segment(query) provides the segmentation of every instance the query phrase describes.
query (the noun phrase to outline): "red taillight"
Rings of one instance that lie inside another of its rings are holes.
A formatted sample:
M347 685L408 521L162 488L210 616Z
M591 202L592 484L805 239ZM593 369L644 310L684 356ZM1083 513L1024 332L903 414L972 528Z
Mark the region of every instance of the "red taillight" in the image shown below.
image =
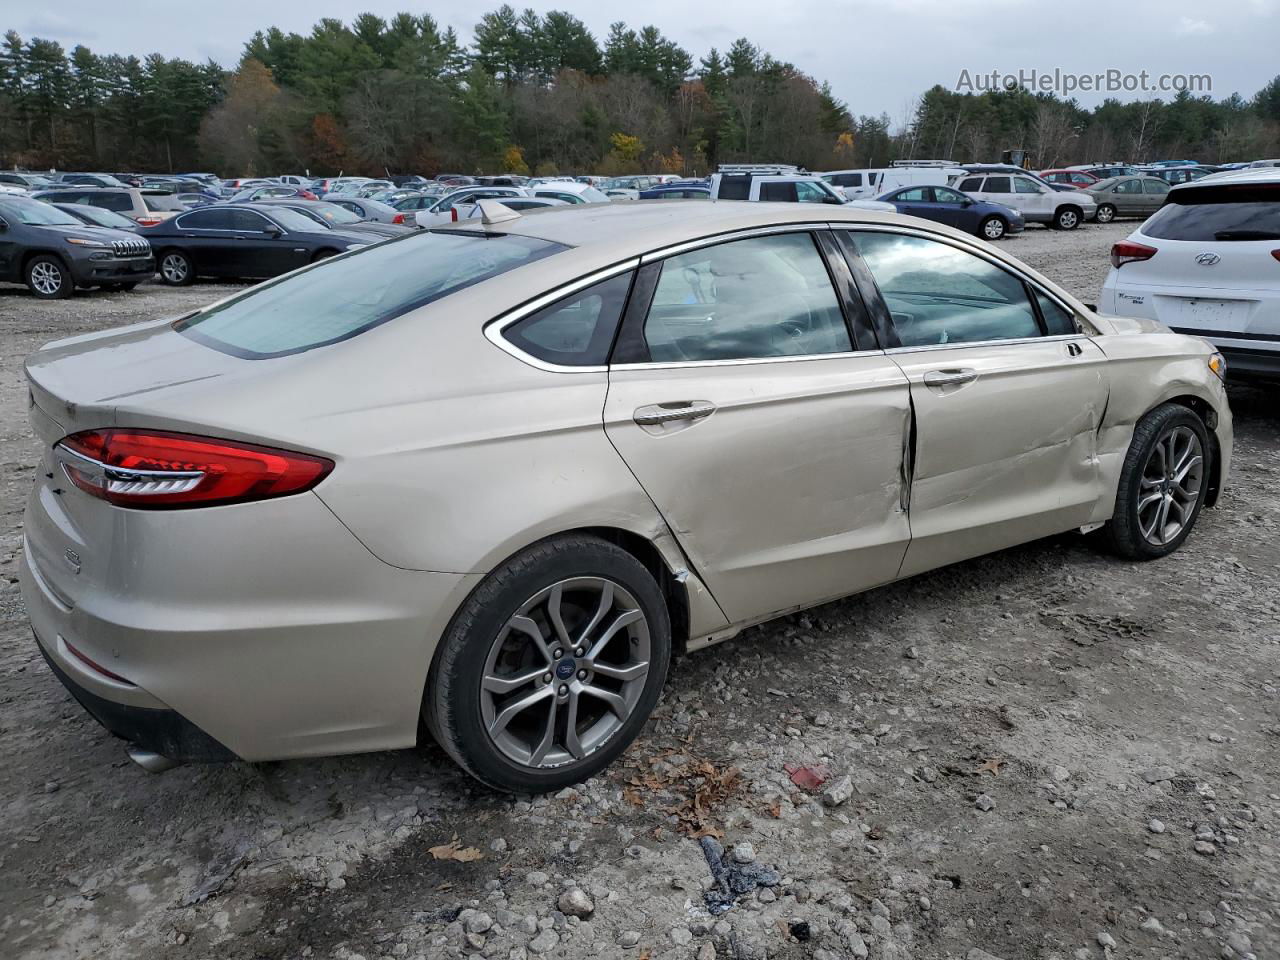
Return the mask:
M112 680L133 686L132 682L97 663L64 639L63 642L73 656L93 670Z
M405 221L405 217L404 213L397 213L393 218L392 224L404 224Z
M458 221L458 211L456 207L451 209L451 219L454 223Z
M1157 249L1146 245L1129 241L1122 241L1113 245L1110 255L1110 260L1114 267L1119 268L1125 263L1149 260L1157 254Z
M67 477L82 491L116 505L137 508L177 508L248 502L299 493L312 488L334 468L330 459L256 445L176 433L110 429L83 431L65 438L56 446Z
M157 217L140 217L135 221L141 226L153 226L162 222L163 218Z
M1280 261L1280 249L1271 251L1272 257L1278 261Z
M300 190L299 193L300 197L310 200L314 200L318 199L316 194L309 190Z

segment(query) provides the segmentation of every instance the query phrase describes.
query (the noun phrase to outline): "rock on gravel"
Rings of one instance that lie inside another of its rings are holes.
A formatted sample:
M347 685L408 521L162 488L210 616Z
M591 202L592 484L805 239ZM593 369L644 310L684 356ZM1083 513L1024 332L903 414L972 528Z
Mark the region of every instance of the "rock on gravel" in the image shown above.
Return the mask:
M557 901L558 909L567 916L572 916L580 918L586 918L592 915L596 906L583 890L576 888L572 888L562 894Z

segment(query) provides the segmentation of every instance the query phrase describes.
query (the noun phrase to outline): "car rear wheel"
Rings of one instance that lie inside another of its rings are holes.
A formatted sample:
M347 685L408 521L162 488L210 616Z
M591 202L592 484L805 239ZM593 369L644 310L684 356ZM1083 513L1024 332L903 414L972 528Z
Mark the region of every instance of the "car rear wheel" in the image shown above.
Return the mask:
M61 299L71 296L74 291L74 282L69 271L59 258L49 255L42 255L32 258L28 263L25 270L27 286L36 297L42 299Z
M546 792L579 782L604 769L632 742L645 723L661 692L670 658L671 632L668 612L658 583L642 563L618 546L591 536L569 536L539 543L493 571L465 602L441 642L425 693L423 713L434 738L466 772L494 788L514 792Z
M1179 404L1166 403L1147 414L1137 425L1122 470L1114 516L1104 529L1110 545L1118 555L1135 560L1157 559L1175 551L1191 533L1200 513L1208 488L1211 450L1205 425L1195 412Z
M1007 229L1007 225L1001 217L992 215L983 220L980 226L980 235L987 240L992 241L1001 239L1005 234Z
M1113 221L1116 215L1116 209L1113 205L1104 203L1098 207L1094 220L1099 223L1109 223Z
M166 284L174 286L183 286L192 284L195 279L195 268L190 258L185 253L175 250L166 251L161 257L159 265L159 272L162 279Z
M1053 223L1057 229L1066 230L1072 230L1079 226L1081 219L1081 213L1077 208L1068 206L1061 208L1056 212Z

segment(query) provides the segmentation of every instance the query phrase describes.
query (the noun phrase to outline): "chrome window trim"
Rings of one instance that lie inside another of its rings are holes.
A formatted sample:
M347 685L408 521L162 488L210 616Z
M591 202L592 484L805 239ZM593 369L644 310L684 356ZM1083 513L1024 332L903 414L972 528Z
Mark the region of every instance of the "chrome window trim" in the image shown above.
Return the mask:
M640 258L633 258L586 275L555 288L489 322L483 329L484 336L493 344L518 360L543 371L555 373L597 373L606 372L610 369L608 365L590 365L574 366L551 363L529 354L501 335L505 329L520 320L555 302L596 283L635 269L640 265Z
M890 355L939 350L953 350L974 347L985 347L1072 341L1087 337L1082 333L1073 334L972 341L963 341L951 343L918 345L889 348L883 352Z
M1013 338L1006 340L981 341L981 343L1008 343L1022 340L1041 341L1082 336L1086 337L1099 335L1079 328L1079 313L1059 296L1025 273L1018 271L975 244L971 244L965 240L924 230L888 224L870 223L865 224L831 223L829 227L834 230L844 229L850 231L895 233L943 243L976 256L996 267L1011 273L1036 291L1041 293L1063 309L1077 321L1077 334L1057 335L1032 338ZM940 344L910 349L928 349L950 345ZM891 348L892 351L909 348Z
M745 229L712 235L660 248L640 256L640 263L645 264L708 246L754 237L793 232L826 230L829 226L824 219Z
M857 358L872 356L885 356L886 350L876 349L874 350L859 350L830 353L751 358L741 358L709 360L655 362L615 364L609 368L614 371L664 370L697 367L737 366L759 364L772 364L788 362L818 361Z

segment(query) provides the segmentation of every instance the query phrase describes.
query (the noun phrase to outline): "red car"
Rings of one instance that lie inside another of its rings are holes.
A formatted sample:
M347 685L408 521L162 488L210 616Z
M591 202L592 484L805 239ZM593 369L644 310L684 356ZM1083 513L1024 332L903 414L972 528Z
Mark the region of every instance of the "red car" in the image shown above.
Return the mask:
M1101 179L1085 171L1062 169L1052 169L1039 172L1039 176L1052 184L1068 185L1074 189L1087 189Z

